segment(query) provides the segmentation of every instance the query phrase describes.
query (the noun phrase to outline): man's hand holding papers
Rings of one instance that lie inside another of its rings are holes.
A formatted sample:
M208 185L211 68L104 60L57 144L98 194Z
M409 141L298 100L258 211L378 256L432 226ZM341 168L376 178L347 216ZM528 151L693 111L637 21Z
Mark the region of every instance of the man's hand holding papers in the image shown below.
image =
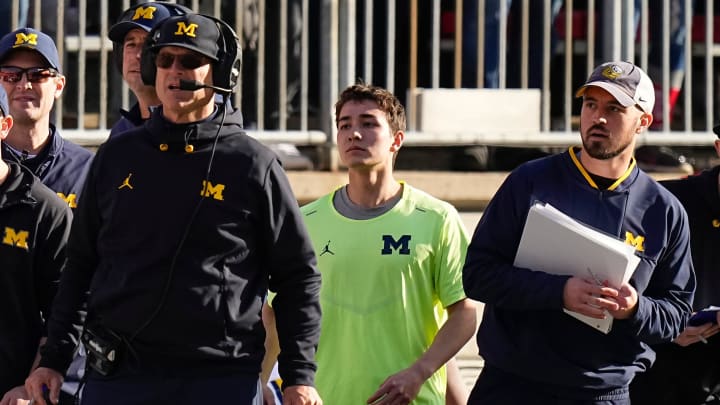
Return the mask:
M593 281L579 277L570 277L564 286L563 297L564 307L568 310L576 312L593 318L602 319L606 318L606 311L615 311L619 310L620 306L615 300L619 293L616 289L597 284Z
M570 276L563 289L563 301L565 312L604 333L609 333L614 318L626 319L633 315L637 308L638 296L637 291L629 284L629 280L640 259L634 255L634 248L618 239L598 231L578 222L548 204L537 202L530 208L514 263L518 267L560 275ZM552 239L546 236L553 235Z
M619 290L599 283L590 278L575 277L571 277L565 285L563 296L564 307L568 310L582 314L593 318L604 319L608 314L617 319L628 319L635 311L638 299L636 290L629 284L624 284Z

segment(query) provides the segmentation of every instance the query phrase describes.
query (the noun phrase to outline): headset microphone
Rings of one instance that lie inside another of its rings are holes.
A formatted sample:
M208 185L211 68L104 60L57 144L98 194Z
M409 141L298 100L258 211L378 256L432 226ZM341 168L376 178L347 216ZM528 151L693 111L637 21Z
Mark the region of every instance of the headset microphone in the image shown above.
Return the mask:
M197 80L193 80L179 79L179 85L173 85L169 87L172 89L177 89L182 90L195 91L200 89L207 88L212 89L218 92L227 94L232 93L232 90L220 87L205 84Z

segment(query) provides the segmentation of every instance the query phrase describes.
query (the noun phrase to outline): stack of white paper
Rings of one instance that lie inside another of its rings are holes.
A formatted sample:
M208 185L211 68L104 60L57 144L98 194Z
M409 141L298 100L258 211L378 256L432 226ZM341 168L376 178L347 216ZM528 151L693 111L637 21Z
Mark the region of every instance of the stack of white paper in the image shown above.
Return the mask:
M548 204L537 202L530 208L515 260L514 266L552 274L576 276L604 284L617 289L629 280L640 260L634 253L635 249L622 241L585 225L570 217ZM572 311L564 310L568 314L605 333L609 333L613 319L607 312L605 319L596 319Z

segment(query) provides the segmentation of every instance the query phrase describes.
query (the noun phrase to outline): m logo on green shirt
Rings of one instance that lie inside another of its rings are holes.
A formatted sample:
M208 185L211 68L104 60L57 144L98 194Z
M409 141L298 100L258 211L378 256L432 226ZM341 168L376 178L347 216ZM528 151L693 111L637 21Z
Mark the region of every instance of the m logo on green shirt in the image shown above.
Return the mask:
M389 255L393 253L393 249L398 251L399 254L406 255L410 255L409 243L411 239L411 235L403 235L399 240L395 240L392 235L383 235L382 238L383 238L384 246L381 252L384 255Z

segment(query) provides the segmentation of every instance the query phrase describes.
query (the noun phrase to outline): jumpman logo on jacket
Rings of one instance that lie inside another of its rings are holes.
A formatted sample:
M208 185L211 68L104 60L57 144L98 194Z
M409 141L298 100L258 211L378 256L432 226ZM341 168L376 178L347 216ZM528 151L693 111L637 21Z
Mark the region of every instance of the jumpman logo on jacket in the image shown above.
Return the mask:
M327 253L334 255L334 252L331 251L329 247L329 246L331 242L330 239L324 247L322 251L319 256L321 256Z
M122 183L118 188L118 190L126 187L130 189L133 189L133 187L130 183L130 179L132 175L132 173L129 173Z

